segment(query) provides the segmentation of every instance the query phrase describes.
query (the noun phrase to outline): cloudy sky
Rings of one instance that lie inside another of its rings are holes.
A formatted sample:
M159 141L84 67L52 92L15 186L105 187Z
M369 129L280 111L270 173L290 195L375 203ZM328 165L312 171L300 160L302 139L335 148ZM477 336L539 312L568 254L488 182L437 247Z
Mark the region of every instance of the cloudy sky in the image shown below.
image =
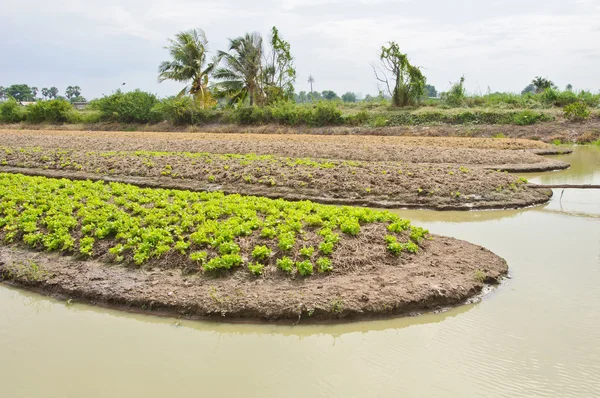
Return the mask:
M182 87L174 83L156 83L157 65L168 56L163 48L167 38L182 30L197 27L204 29L209 39L211 52L226 48L227 38L239 36L248 31L258 31L267 36L271 26L277 26L283 38L291 43L298 74L297 91L308 90L307 78L310 73L316 78L315 90L332 89L340 94L347 91L376 94L378 88L369 63L376 62L378 50L385 42L395 40L413 63L422 67L429 82L442 91L464 74L469 92L486 93L488 86L493 91L521 91L535 75L547 76L562 88L570 82L577 89L600 90L600 0L465 0L458 2L443 0L188 0L4 0L0 12L0 86L23 82L38 87L57 86L62 92L67 85L79 85L87 98L109 94L126 81L126 89L140 88L161 95L175 94Z

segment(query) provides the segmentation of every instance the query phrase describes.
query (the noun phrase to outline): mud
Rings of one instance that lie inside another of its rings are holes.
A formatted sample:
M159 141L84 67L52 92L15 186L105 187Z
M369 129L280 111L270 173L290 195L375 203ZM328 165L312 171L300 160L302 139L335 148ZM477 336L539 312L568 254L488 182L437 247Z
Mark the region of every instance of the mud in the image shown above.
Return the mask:
M7 283L62 298L133 311L195 319L308 322L335 320L347 320L408 314L461 304L481 293L485 285L497 283L508 271L504 260L484 248L460 240L434 235L417 255L397 258L382 251L373 251L372 237L368 232L340 247L340 256L345 255L349 263L330 274L319 274L307 278L283 276L276 272L268 272L262 277L257 278L243 272L232 272L222 277L209 277L201 274L185 275L181 269L174 269L158 265L152 268L136 269L110 265L97 261L79 261L67 256L33 252L17 247L0 247L0 279ZM364 258L362 247L371 257L368 266L356 267Z

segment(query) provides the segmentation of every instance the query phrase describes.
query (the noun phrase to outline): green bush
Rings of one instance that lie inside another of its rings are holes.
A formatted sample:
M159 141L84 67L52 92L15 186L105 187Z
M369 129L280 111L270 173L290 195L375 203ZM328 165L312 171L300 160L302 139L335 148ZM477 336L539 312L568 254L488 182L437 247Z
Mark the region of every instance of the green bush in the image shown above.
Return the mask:
M21 106L17 101L11 98L7 101L0 104L0 122L5 123L18 123L24 121L26 117L26 112L25 107Z
M124 93L119 90L113 94L93 101L89 105L90 109L100 111L102 120L125 123L150 123L160 121L160 115L152 110L159 102L156 96L152 94L138 90L131 92Z
M59 99L55 100L43 101L39 101L27 107L27 113L26 120L31 123L48 123L59 124L69 122L78 122L78 115L76 114L72 104L65 100Z
M563 111L565 118L571 121L584 121L590 118L591 113L588 107L585 103L581 102L575 102L564 107Z
M312 120L310 124L316 126L337 125L343 123L342 113L337 104L331 102L321 101L317 102L313 110Z
M529 110L524 110L514 114L513 119L514 124L522 126L527 125L532 125L538 122L543 121L551 120L552 118L540 112L536 112Z
M201 108L193 98L187 96L183 97L176 97L164 99L156 104L151 111L156 117L170 122L176 125L194 125L207 123L216 118L216 112Z

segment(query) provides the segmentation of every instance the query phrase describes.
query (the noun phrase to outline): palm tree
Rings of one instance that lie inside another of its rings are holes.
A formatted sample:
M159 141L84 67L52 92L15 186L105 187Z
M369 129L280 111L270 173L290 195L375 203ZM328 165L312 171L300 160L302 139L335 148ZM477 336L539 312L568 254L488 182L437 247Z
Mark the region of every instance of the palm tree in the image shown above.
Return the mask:
M34 100L35 100L36 97L38 93L39 89L36 87L32 87L31 90Z
M313 91L313 84L315 81L315 80L312 75L309 75L307 82L310 84L310 91L311 95Z
M537 76L536 78L532 80L532 84L534 85L536 93L540 93L550 88L555 87L554 83L551 80Z
M180 82L189 83L178 95L181 96L189 93L197 99L204 108L212 103L208 85L208 78L217 64L214 60L211 62L207 62L207 52L208 42L206 36L203 30L199 29L192 29L187 31L178 33L175 37L175 40L169 39L170 45L165 47L169 52L172 58L172 61L164 61L159 65L158 72L159 72L158 81L172 80Z
M248 98L251 106L256 102L261 103L264 98L264 94L261 81L262 71L263 40L259 33L255 32L234 39L230 39L229 53L219 51L219 59L223 60L225 65L214 72L214 78L222 80L215 85L219 96L230 98L230 103L240 102Z

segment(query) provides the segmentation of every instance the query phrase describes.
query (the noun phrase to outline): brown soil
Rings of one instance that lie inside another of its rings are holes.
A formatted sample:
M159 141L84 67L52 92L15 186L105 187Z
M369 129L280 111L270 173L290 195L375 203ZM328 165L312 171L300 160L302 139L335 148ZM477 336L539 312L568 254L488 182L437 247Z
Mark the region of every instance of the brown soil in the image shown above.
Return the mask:
M370 161L399 161L409 163L437 163L466 165L481 165L489 168L516 172L557 170L568 168L568 163L542 157L532 152L556 153L552 147L544 143L523 140L395 137L365 136L344 136L277 134L233 134L126 132L97 132L42 130L0 130L1 145L15 148L26 147L59 148L100 151L135 151L206 152L224 154L271 154L288 157L302 157Z
M459 305L479 294L486 283L496 283L508 272L505 261L484 248L456 239L439 236L424 242L418 254L395 257L385 252L384 246L372 237L381 235L380 225L363 230L358 237L341 241L334 260L343 264L330 274L318 274L307 278L287 276L272 270L257 278L246 272L235 271L219 277L210 277L202 274L186 275L180 268L170 268L164 260L152 268L136 269L108 265L97 261L79 261L67 256L31 252L17 247L0 247L0 276L5 282L58 297L123 309L192 318L207 318L230 321L239 319L258 321L290 320L303 322L399 315L430 310L443 306Z
M162 123L151 125L129 125L105 123L90 125L80 125L46 126L26 125L27 129L77 130L98 131L115 131L127 129L149 132L191 132L224 133L286 134L348 135L403 136L454 137L485 137L490 138L501 134L506 137L521 139L537 140L549 143L557 139L563 142L571 142L584 143L600 139L600 119L596 118L583 123L577 122L570 122L563 119L526 126L508 125L436 125L383 127L379 128L367 127L339 126L317 127L268 125L256 126L225 125L221 124L198 126L175 126L168 123ZM0 125L0 129L22 129L24 125Z
M55 163L39 162L29 154L20 164L28 167L14 167L0 166L0 171L58 178L83 179L123 182L145 187L180 189L196 191L222 191L228 194L235 193L293 200L309 200L328 204L361 205L374 207L415 208L426 208L440 210L463 210L509 208L519 208L545 203L553 196L550 189L531 189L514 175L478 168L460 168L453 165L420 165L379 162L369 162L359 166L340 164L334 168L325 169L306 166L287 166L284 162L275 164L271 160L255 161L250 165L243 165L239 160L213 161L208 165L195 165L188 158L166 157L152 158L152 168L145 165L146 160L135 156L106 157L95 157L58 170L51 169L60 167L60 160ZM84 170L68 170L80 167ZM42 163L46 169L39 168Z

